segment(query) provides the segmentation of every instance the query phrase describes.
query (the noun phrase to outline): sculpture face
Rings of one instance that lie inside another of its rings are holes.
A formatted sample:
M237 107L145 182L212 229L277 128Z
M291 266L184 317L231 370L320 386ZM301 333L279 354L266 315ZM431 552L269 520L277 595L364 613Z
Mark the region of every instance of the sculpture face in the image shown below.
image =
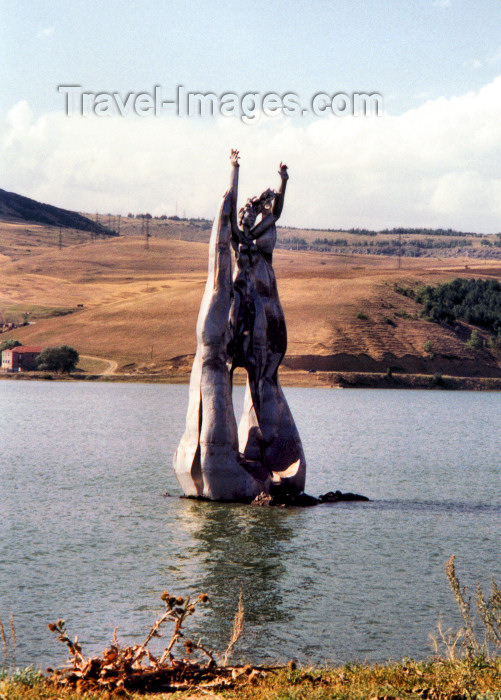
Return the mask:
M246 228L251 228L255 225L256 219L256 213L254 209L250 204L246 204L239 212L239 221L240 225Z
M272 213L274 200L274 197L268 197L264 202L262 206L262 211L263 215L267 215Z

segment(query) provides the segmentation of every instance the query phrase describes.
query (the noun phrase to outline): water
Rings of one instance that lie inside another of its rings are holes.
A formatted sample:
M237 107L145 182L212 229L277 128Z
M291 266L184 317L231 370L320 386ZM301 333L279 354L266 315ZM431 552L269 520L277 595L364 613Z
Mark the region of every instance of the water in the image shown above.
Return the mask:
M186 386L1 381L0 386L0 616L6 628L12 612L17 634L16 665L62 665L66 652L47 630L47 623L63 616L71 633L79 635L85 652L99 653L110 640L115 625L122 642L141 641L162 606L158 596L165 589L177 594L209 593L210 603L202 614L191 618L189 632L216 650L225 651L241 589L245 607L246 629L234 657L257 662L285 661L293 657L304 663L318 663L426 657L432 653L428 636L442 614L444 626L460 626L459 618L442 568L453 552L461 580L471 588L479 581L487 591L491 575L501 581L500 547L501 523L501 395L494 393L303 389L285 390L302 438L308 463L307 492L317 494L337 489L362 493L373 499L370 503L325 504L311 509L272 509L196 502L162 495L181 493L169 465L183 430L188 391Z

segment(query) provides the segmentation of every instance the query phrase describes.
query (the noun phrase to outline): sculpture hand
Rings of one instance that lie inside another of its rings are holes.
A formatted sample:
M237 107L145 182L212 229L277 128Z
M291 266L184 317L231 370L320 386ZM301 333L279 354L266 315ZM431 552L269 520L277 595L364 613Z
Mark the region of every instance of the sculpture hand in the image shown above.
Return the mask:
M230 156L230 160L233 167L239 167L239 151L232 148Z
M290 178L289 177L287 169L287 165L281 162L279 168L279 175L281 176L282 180L286 180Z

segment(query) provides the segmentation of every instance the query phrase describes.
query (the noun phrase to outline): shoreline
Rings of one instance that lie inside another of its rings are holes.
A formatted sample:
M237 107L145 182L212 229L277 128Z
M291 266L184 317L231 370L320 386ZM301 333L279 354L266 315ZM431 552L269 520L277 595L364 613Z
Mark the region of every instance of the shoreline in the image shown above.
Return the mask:
M326 388L348 389L352 388L381 389L420 389L454 391L501 391L501 377L482 377L418 374L362 372L308 371L304 370L288 371L280 371L280 382L283 387ZM49 372L24 372L14 373L0 372L0 380L23 381L81 381L125 383L174 384L189 384L190 373L119 374L109 373L96 374L78 371L68 374L61 374ZM234 386L245 386L245 377L238 373L234 378Z

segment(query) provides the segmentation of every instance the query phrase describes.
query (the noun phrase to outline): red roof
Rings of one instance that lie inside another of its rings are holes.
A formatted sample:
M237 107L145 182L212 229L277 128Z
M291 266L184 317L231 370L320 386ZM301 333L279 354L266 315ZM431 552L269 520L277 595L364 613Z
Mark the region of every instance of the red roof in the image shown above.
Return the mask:
M12 348L12 352L19 353L17 354L32 353L41 353L43 349L42 347L36 346L19 346Z

